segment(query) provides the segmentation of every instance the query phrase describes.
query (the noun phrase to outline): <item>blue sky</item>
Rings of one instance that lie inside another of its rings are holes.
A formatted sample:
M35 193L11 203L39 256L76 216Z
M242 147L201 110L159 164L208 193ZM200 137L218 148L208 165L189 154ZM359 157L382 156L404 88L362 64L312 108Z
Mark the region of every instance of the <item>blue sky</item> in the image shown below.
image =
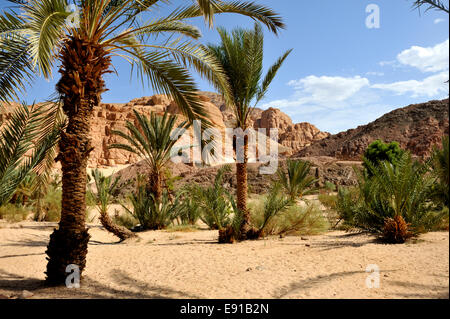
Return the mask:
M266 31L264 64L267 69L288 48L294 49L277 75L266 97L258 106L262 108L276 107L291 116L294 122L310 122L322 130L335 133L365 124L396 108L429 100L446 98L448 94L448 84L443 83L449 79L449 51L448 15L438 11L419 12L410 8L414 0L318 0L314 1L296 0L256 0L256 2L271 7L283 17L287 27L278 37ZM103 96L103 102L125 103L134 98L155 94L151 88L145 87L135 78L130 78L130 68L123 60L113 59L118 73L105 76L108 90ZM53 93L58 75L55 71L53 80L38 79L22 98L28 102L41 101ZM229 29L237 26L250 28L254 24L250 18L227 14L216 17L215 26L223 26ZM376 4L380 10L380 28L366 28L366 18L371 14L365 12L368 4ZM218 41L216 30L207 28L201 18L193 21L204 33L201 41L205 43ZM200 90L213 90L208 83L195 76ZM172 8L189 0L174 0ZM5 8L5 0L0 0L0 8ZM155 14L167 14L166 8Z

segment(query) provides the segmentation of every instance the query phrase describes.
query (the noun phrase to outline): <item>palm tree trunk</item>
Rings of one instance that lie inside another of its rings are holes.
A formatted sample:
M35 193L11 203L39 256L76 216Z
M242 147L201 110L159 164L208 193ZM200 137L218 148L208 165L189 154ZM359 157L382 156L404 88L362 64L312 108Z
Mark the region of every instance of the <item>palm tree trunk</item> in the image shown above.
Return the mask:
M137 237L138 236L126 228L122 226L116 225L111 219L107 212L103 212L105 213L100 213L100 217L99 219L102 225L106 230L110 232L116 236L122 241L126 239L131 238Z
M153 169L149 177L149 182L148 189L151 194L153 194L154 197L157 202L160 202L162 197L162 173L158 170L157 169Z
M247 175L248 149L248 136L244 136L244 153L243 160L240 164L239 162L236 164L237 168L236 172L237 186L237 206L239 210L243 213L243 218L240 230L240 238L244 240L246 239L246 235L250 229L250 213L247 207L248 188Z
M58 229L53 232L46 252L49 257L46 274L48 283L57 285L65 283L67 265L78 265L80 276L86 263L87 248L90 236L85 226L86 212L86 189L87 175L86 170L89 155L93 148L90 142L90 123L93 107L99 103L101 93L105 90L102 75L108 71L110 64L110 58L101 46L79 38L73 37L65 41L60 57L62 65L59 71L62 76L56 87L62 98L63 104L63 110L69 120L66 130L62 132L59 146L60 150L57 160L61 161L62 169L62 205L61 218Z

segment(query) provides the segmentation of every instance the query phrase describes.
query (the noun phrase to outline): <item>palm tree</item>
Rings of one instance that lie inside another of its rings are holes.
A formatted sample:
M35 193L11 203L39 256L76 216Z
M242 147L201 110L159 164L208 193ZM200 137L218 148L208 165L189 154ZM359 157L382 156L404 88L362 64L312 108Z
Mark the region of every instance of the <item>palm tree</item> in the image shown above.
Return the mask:
M55 88L62 102L64 112L68 119L67 127L61 134L58 159L62 166L62 211L58 229L51 235L47 253L49 257L46 274L48 283L64 284L66 276L66 267L70 264L78 265L81 274L85 266L89 235L85 226L86 199L86 168L89 155L93 148L89 140L90 121L93 107L99 104L102 92L106 91L103 75L113 70L111 57L115 56L126 58L143 82L147 81L156 90L171 96L189 120L205 117L205 112L196 92L197 88L187 69L192 67L217 87L224 87L226 83L221 69L196 40L201 36L198 28L186 23L186 19L203 16L212 26L214 14L231 12L245 15L262 22L275 33L283 24L280 18L268 8L250 2L207 0L197 0L193 3L176 9L168 15L147 20L145 16L160 4L171 3L161 0L73 0L80 10L79 21L71 21L72 13L67 10L68 0L9 0L17 5L0 16L0 99L14 98L18 90L23 89L23 83L37 74L49 78L56 60L60 63L59 71L61 77ZM165 35L179 35L179 38L163 37ZM193 40L184 40L185 36Z
M449 13L449 9L448 4L446 5L443 1L439 0L415 0L413 6L415 9L419 9L423 6L427 6L427 8L425 11L431 10L433 9L443 11L447 13L448 14Z
M118 188L118 184L120 177L113 178L112 176L105 176L96 168L92 173L92 178L94 179L94 183L96 187L96 192L89 188L88 193L90 197L94 199L100 214L100 221L106 230L110 232L119 237L121 241L129 238L136 237L134 233L122 226L116 225L111 219L108 213L108 207L111 203L115 193Z
M53 109L46 104L40 106L34 105L30 107L23 104L16 108L12 115L0 132L0 206L6 204L11 198L18 188L30 175L46 157L48 152L57 143L58 137L58 129L54 130L52 126L48 126L47 119L48 115ZM26 155L29 151L33 151L28 158Z
M280 184L282 185L290 199L294 201L298 198L311 193L314 189L314 185L318 180L313 177L310 173L311 164L309 162L298 160L287 160L287 168L286 172L280 168L278 171L278 176Z
M263 60L263 45L264 36L260 25L256 23L253 30L234 29L230 35L224 28L217 28L222 42L218 45L210 44L208 47L210 51L219 61L228 78L228 86L230 90L231 99L228 106L234 111L236 122L236 127L246 131L248 127L248 120L253 110L261 99L265 96L270 84L284 61L292 50L286 52L270 67L266 75L262 80ZM250 228L250 213L247 208L247 194L248 190L247 179L248 145L248 135L241 137L237 136L243 146L243 149L236 149L237 164L237 204L238 208L243 214L243 218L240 236L242 239L246 239L246 235ZM222 91L223 96L227 93ZM250 105L254 102L253 106Z
M175 128L178 117L175 115L169 115L166 111L163 116L151 112L149 119L134 110L137 125L127 121L126 124L127 133L121 131L113 130L112 134L122 137L128 144L118 143L110 145L109 148L114 149L121 149L135 154L144 159L150 170L149 179L147 191L154 195L155 201L159 202L161 198L164 181L164 169L173 154L171 152L173 147L182 136L183 131L189 127L189 123L185 120Z

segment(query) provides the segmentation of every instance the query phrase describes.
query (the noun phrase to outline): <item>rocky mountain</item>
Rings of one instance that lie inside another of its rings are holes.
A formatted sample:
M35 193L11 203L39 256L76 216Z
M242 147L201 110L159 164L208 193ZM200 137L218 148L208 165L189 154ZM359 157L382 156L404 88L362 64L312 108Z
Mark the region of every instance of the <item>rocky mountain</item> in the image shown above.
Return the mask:
M137 98L125 104L101 104L94 109L94 116L92 120L91 131L92 142L95 148L91 155L89 162L89 167L122 165L136 163L138 159L133 155L120 150L109 150L108 146L121 140L116 136L110 134L112 130L123 130L127 120L134 121L133 109L148 116L152 111L161 114L166 110L172 114L181 114L175 102L163 95ZM278 147L280 155L290 155L315 141L328 136L330 134L321 132L314 126L308 123L294 124L288 116L279 110L271 108L265 111L255 108L249 123L255 129L266 128L268 137L270 128L278 128L279 132ZM218 94L210 92L200 92L200 98L213 124L219 129L234 127L234 116L231 110L228 110L222 97Z
M425 103L410 105L406 107L397 109L368 124L337 134L315 142L310 146L296 153L297 156L329 156L344 160L359 160L369 144L375 140L380 139L386 142L397 141L402 148L409 150L412 154L422 158L428 157L432 150L433 146L440 143L441 139L444 134L449 135L449 99L429 101Z

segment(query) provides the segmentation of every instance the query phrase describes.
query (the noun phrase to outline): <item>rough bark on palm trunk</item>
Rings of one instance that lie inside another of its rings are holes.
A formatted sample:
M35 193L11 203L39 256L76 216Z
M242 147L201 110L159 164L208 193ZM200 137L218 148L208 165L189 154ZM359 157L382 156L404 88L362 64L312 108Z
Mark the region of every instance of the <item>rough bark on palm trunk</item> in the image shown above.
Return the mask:
M153 169L149 176L148 191L154 196L155 200L155 201L159 202L161 201L162 193L162 174L159 170Z
M122 241L129 238L134 238L138 236L126 228L122 226L116 225L111 219L109 215L105 212L104 213L100 213L100 217L99 219L102 225L107 231L112 233L116 236Z
M247 207L248 188L247 175L248 149L248 136L244 136L243 151L243 157L239 159L237 155L238 164L236 164L237 196L237 207L243 215L242 225L241 223L239 238L243 240L247 239L247 233L251 230L250 221L250 213Z
M61 51L60 58L62 65L59 71L62 75L56 87L63 101L63 109L68 119L67 129L62 133L59 145L60 151L57 158L62 164L62 207L60 225L51 235L47 251L48 261L46 274L48 283L57 285L64 284L67 275L66 270L67 265L77 265L81 274L85 266L89 236L85 226L86 210L86 188L87 176L86 172L88 157L93 148L89 139L91 115L93 107L99 103L101 93L105 91L104 87L103 74L107 73L110 65L110 58L100 45L78 38L73 37L66 40Z

